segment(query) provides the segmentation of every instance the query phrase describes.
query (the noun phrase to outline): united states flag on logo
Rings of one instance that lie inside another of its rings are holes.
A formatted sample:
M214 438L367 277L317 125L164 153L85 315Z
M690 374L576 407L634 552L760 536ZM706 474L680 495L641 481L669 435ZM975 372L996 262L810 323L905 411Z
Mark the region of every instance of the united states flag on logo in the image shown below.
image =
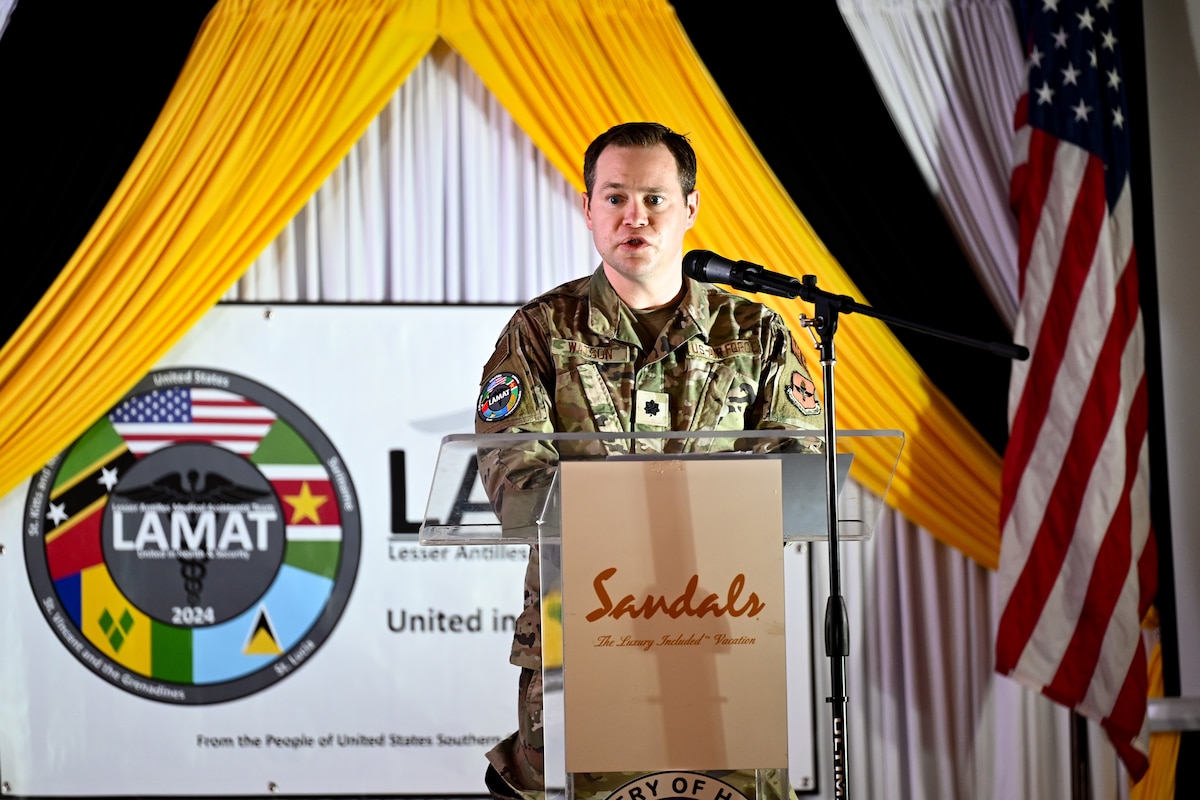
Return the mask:
M1147 661L1139 626L1156 590L1156 553L1149 513L1146 378L1129 178L1129 133L1114 0L1037 0L1026 13L1030 25L1027 93L1018 101L1011 197L1019 221L1020 313L1013 338L1030 346L1031 359L1014 365L1009 396L1010 437L1004 465L1001 510L1002 542L998 577L1003 608L996 643L996 668L1103 725L1132 777L1140 778L1148 768Z
M275 413L239 395L218 389L191 387L178 387L166 389L157 389L126 399L111 412L109 418L132 452L140 456L169 445L188 443L204 443L217 445L246 456L253 454L275 420Z

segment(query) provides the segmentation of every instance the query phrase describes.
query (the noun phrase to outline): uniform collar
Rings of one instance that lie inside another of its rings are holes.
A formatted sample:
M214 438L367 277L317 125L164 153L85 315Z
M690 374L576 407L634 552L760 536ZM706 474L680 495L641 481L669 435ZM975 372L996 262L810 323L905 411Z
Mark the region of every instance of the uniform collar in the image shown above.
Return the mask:
M594 333L612 339L628 339L633 343L639 342L630 325L630 321L626 319L622 330L622 311L624 305L610 283L601 264L593 274L589 289L589 325ZM684 275L686 293L679 305L676 316L671 325L672 342L685 340L697 335L707 339L700 321L708 318L709 310L708 293L704 290L706 286Z

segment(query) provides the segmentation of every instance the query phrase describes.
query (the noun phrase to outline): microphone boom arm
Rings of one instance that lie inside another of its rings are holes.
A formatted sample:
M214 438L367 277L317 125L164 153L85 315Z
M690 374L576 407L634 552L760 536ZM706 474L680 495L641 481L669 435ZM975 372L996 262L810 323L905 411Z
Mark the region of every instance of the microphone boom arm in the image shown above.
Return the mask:
M858 313L874 317L890 324L987 351L1000 357L1027 361L1030 352L1026 347L1010 343L989 342L938 329L864 306L846 295L837 295L818 289L816 275L804 275L802 280L786 274L771 271L749 261L734 261L705 250L695 250L685 254L682 265L684 274L696 280L725 284L743 291L768 294L790 298L799 298L816 306L818 318L825 317L836 327L836 315Z
M840 314L860 313L897 326L987 351L1001 357L1018 360L1028 360L1029 350L1025 346L1009 343L986 341L939 329L899 317L861 304L848 296L829 293L816 287L817 278L813 275L805 275L802 281L796 281L794 292L780 295L792 298L797 297L816 306L816 318L832 317L832 324L836 329L836 317ZM763 292L772 293L769 289L763 288Z

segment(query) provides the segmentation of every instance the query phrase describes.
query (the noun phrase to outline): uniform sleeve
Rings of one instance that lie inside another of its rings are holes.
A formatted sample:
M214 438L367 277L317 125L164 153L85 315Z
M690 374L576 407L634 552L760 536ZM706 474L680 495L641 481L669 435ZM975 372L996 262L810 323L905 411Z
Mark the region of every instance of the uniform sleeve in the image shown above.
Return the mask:
M477 434L516 433L553 433L555 416L549 402L554 373L545 339L536 323L535 312L524 309L516 313L497 341L496 349L484 368L477 402L475 429ZM478 457L481 480L494 509L506 528L522 527L533 519L558 462L557 452L547 444L533 443L517 447L481 448Z
M773 313L766 328L763 349L763 364L754 427L761 429L809 429L823 431L825 425L823 407L805 357L781 317ZM804 441L803 449L817 451L821 450L821 439Z
M546 342L533 312L526 310L517 312L499 338L495 351L483 369L474 427L478 434L520 433L553 433L556 418L550 403L555 377ZM479 473L487 495L506 533L530 531L537 519L558 464L558 452L548 444L534 442L517 447L480 448L478 454ZM523 668L540 671L542 651L541 632L541 568L539 547L531 546L524 580L522 609L515 622L509 662Z

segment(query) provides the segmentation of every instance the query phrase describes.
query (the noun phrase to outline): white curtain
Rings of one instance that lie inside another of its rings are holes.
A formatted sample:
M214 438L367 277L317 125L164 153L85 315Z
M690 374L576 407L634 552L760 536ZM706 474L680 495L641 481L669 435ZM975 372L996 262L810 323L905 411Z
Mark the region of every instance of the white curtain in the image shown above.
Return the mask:
M870 542L844 542L840 559L843 591L850 619L850 652L848 674L851 796L878 798L954 798L989 799L1070 797L1068 720L1052 703L994 674L992 648L997 613L994 574L941 543L898 513L887 509ZM819 686L829 687L829 661L821 645L828 588L828 547L813 544L813 625ZM830 712L825 709L819 753L821 775L831 775Z
M539 152L465 62L440 42L416 69L323 187L228 293L227 301L517 303L591 271L599 262L583 217L580 195Z
M583 220L577 192L549 166L461 58L440 46L421 64L336 173L230 293L228 299L256 302L517 302L590 271L598 261ZM853 795L874 798L1007 798L1069 796L1067 718L1057 707L993 674L992 645L997 614L993 575L889 509L872 541L842 544L842 586L850 617L850 654L847 667L850 780ZM829 662L822 644L828 588L827 546L812 545L811 592L819 732L816 743L822 796L831 796L831 716L823 699L829 688ZM1102 763L1092 778L1098 797L1118 796L1116 767Z
M0 37L2 37L9 23L12 13L15 9L18 0L0 0Z
M1013 117L1025 74L1024 61L1009 0L838 0L838 5L896 125L999 314L1011 331L1017 315L1018 294L1016 221L1008 205L1008 187L1012 164Z

